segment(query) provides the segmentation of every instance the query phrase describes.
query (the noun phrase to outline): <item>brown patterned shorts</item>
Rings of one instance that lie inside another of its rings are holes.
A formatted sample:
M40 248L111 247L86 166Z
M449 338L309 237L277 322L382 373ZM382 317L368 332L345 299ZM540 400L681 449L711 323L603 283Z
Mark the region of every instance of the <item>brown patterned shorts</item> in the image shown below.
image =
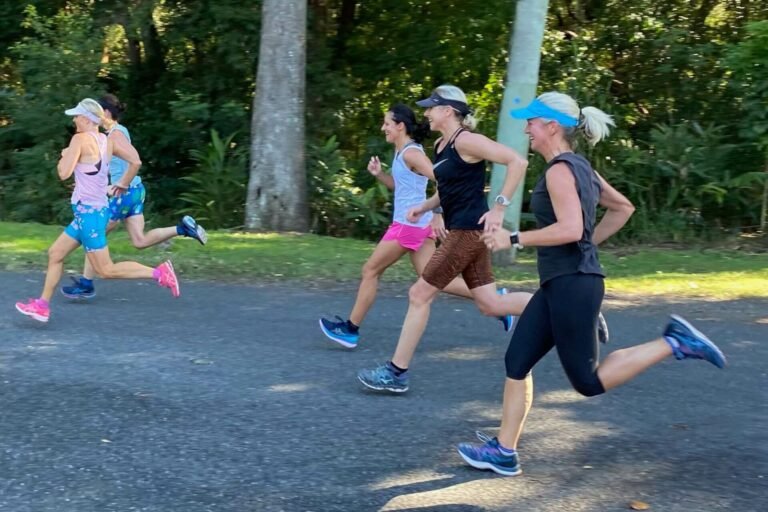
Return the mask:
M448 235L429 261L422 274L423 279L431 285L439 289L445 288L457 275L461 274L470 290L494 282L491 263L491 252L480 239L483 230L461 230L455 229L450 231Z

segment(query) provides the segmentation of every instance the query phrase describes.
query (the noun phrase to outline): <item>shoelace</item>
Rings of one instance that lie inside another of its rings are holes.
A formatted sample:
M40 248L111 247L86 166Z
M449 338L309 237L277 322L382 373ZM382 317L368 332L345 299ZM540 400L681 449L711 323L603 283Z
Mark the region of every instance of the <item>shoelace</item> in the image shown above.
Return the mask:
M481 442L486 443L487 443L493 440L493 437L479 430L475 432L476 436Z

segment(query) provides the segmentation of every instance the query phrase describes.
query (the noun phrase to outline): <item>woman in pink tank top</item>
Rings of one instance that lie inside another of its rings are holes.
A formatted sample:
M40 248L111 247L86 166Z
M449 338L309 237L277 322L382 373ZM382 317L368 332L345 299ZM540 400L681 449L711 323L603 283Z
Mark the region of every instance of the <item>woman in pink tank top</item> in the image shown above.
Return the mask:
M75 185L71 200L74 219L48 250L49 258L44 287L41 296L15 305L19 312L41 322L48 322L50 314L49 302L63 272L63 260L82 244L89 262L102 278L124 279L155 279L160 286L170 288L174 297L179 297L179 285L171 262L167 261L154 268L131 261L113 263L109 253L106 237L106 229L110 217L107 198L109 163L113 153L135 167L140 165L138 154L133 146L118 146L97 130L104 117L103 108L94 99L86 98L75 107L65 111L66 115L73 116L77 132L71 139L69 146L63 150L57 167L59 178L63 181L74 175Z

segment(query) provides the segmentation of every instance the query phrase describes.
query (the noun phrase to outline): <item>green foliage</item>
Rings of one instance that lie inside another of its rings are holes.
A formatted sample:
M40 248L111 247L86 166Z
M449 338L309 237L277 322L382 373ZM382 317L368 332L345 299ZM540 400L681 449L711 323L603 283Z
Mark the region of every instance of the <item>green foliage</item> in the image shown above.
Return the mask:
M768 195L764 170L768 129L767 25L768 6L765 2L616 0L596 1L551 0L541 64L540 91L558 89L614 115L618 127L607 141L585 152L596 167L639 207L621 237L637 240L685 239L725 230L749 229L760 221L761 188ZM49 222L67 220L67 189L55 177L55 163L68 138L63 110L81 98L109 91L129 105L124 120L144 161L141 173L149 189L152 216L176 214L180 195L192 194L198 208L204 207L202 184L182 177L202 175L201 167L220 165L192 157L211 151L211 131L240 134L230 141L238 148L247 147L259 41L261 2L244 3L238 0L145 0L127 3L114 0L33 0L3 3L0 16L0 217ZM480 119L479 131L495 137L515 3L508 0L447 0L440 3L411 0L326 0L309 3L307 62L307 171L313 231L320 233L369 238L378 237L389 219L389 193L363 170L370 154L386 155L391 149L379 132L383 111L394 102L412 103L441 83L453 83L465 89ZM542 162L532 157L526 188L537 179ZM237 196L248 177L237 173ZM241 224L233 216L223 225Z
M222 139L216 130L211 130L211 141L205 148L192 150L191 156L197 165L191 175L180 178L192 185L178 197L186 205L179 213L192 215L198 220L214 229L241 226L243 221L247 178L244 148L237 146L233 141L236 134L229 135L226 139Z

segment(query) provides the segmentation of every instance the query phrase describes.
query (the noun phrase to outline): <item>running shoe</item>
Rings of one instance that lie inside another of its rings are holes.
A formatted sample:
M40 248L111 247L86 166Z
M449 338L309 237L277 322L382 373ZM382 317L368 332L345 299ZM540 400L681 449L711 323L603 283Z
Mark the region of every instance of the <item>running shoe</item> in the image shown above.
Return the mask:
M510 332L513 328L516 317L510 314L511 315L506 315L497 317L502 323L505 332ZM502 296L507 294L508 290L505 288L497 289L497 293Z
M66 297L70 299L90 299L96 297L95 288L92 283L89 285L80 278L72 276L69 277L73 281L73 285L69 286L61 286L61 293Z
M17 302L15 305L16 309L21 313L34 319L41 322L48 322L50 314L50 307L41 299L34 299L30 298L27 303Z
M608 342L610 338L610 336L606 320L601 311L598 316L597 329L597 336L600 342L604 344Z
M358 372L358 379L363 385L370 389L378 391L387 391L395 393L402 393L408 391L409 387L409 379L407 374L403 374L399 376L395 375L394 371L387 363L371 370L362 370Z
M208 238L205 229L196 222L194 218L186 214L179 222L177 228L182 232L184 236L193 238L203 245L207 243Z
M180 286L172 264L170 260L168 260L154 269L153 275L159 285L170 289L173 297L180 297Z
M695 328L683 318L677 315L671 315L671 319L663 334L664 338L671 346L676 359L680 360L685 359L703 359L713 364L719 368L723 368L726 363L726 358L718 347L702 333Z
M467 464L477 469L489 469L499 474L506 476L516 476L522 473L518 458L517 451L509 455L502 452L496 437L487 440L483 445L477 445L469 443L460 443L457 448L459 454Z
M334 316L338 321L332 321L322 317L319 321L320 327L323 333L330 339L338 343L347 348L354 348L357 346L359 339L359 331L352 331L347 321L338 316Z

